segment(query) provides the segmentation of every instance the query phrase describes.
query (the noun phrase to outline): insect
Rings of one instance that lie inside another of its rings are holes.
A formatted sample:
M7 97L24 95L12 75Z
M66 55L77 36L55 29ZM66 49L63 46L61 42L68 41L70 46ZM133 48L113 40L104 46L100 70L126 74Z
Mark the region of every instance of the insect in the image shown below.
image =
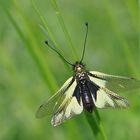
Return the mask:
M79 114L84 110L88 111L91 114L95 107L98 108L127 108L129 105L128 101L123 97L116 94L116 92L120 92L140 87L140 81L136 79L122 76L116 76L103 73L95 71L88 71L82 61L83 61L84 56L87 37L88 31L88 23L86 23L86 34L85 38L83 51L82 55L81 60L76 62L73 64L67 61L61 54L58 50L53 47L46 41L46 44L60 56L65 61L72 66L74 73L74 75L67 80L58 91L56 94L55 94L49 99L42 104L38 109L36 113L36 118L41 118L47 115L52 115L51 123L54 127L64 122L74 116Z

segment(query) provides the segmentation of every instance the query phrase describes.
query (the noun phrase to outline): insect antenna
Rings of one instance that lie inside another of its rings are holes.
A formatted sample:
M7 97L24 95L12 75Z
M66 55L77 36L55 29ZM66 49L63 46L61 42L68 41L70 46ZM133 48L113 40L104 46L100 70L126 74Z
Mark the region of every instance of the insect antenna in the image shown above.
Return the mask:
M51 49L57 53L64 61L73 66L73 64L68 61L63 57L65 56L62 56L62 54L60 52L50 45L48 41L45 41L45 44Z
M83 60L85 52L86 43L88 32L88 22L85 23L86 27L86 33L84 42L84 46L82 56L80 62L80 64Z

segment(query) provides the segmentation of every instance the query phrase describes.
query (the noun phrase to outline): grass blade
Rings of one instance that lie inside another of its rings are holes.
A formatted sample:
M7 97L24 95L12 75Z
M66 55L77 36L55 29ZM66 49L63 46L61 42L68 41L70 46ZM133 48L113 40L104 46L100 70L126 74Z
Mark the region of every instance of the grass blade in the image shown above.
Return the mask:
M72 42L68 32L67 30L64 22L60 11L56 1L55 0L51 0L52 6L53 7L58 19L60 24L63 31L68 45L72 52L72 55L75 60L78 60L78 56Z
M97 110L93 110L96 111L94 113L96 114L91 115L90 113L86 112L85 111L85 115L87 119L88 123L91 128L93 133L95 136L97 140L107 140L107 137L104 131L103 127L99 114Z
M40 49L35 48L35 44L33 47L31 43L30 44L31 40L28 40L25 36L23 32L21 31L20 27L19 27L14 19L10 13L7 9L4 9L6 14L7 14L7 16L14 27L19 35L23 41L24 44L25 42L25 45L27 48L29 52L35 61L38 67L43 78L48 85L50 88L51 86L50 90L51 88L53 92L58 88L57 84L51 72L47 66L45 61L44 61L45 59L39 50ZM35 50L36 49L38 50Z

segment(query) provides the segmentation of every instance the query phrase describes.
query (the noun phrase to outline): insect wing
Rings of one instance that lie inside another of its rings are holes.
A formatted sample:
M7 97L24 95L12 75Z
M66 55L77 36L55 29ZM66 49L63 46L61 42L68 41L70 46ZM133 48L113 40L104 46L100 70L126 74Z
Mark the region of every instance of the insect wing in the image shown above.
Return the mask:
M97 92L97 96L96 101L93 97L93 100L95 104L96 107L99 108L127 108L129 105L128 101L124 98L105 88L100 88Z
M51 115L57 108L57 106L59 106L61 104L65 97L65 94L64 94L69 87L71 86L73 78L72 77L68 79L63 85L57 93L55 94L41 105L38 109L36 113L36 117L39 118L41 118L47 115Z
M56 126L64 122L69 119L75 115L76 115L80 114L83 110L83 106L81 101L80 104L78 102L75 96L73 96L73 94L75 90L77 84L75 80L73 83L65 93L65 97L62 103L58 108L54 114L52 118L51 122L53 126Z
M72 97L72 98L67 99L63 106L62 105L60 109L59 107L59 109L54 115L52 118L51 122L53 126L55 126L59 125L72 117L79 114L83 111L83 107L82 103L80 106L78 103L76 97Z
M140 88L140 80L139 80L132 78L121 76L119 76L111 75L99 72L94 71L90 71L89 74L91 81L93 81L93 82L101 87L105 87L112 91L116 92L121 91L127 91L133 89Z

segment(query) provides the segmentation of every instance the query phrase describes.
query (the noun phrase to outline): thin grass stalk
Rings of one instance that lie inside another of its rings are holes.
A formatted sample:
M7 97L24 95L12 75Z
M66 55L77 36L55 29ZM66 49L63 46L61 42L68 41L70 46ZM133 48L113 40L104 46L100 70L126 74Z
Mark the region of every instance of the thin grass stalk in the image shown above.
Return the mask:
M37 66L38 66L40 72L43 78L49 87L51 87L50 89L54 92L58 87L56 82L51 72L47 66L44 60L46 59L44 58L43 57L43 56L40 51L41 50L36 51L36 52L34 51L35 47L36 46L32 46L31 42L30 44L31 40L28 40L25 36L23 32L22 32L20 28L17 24L15 20L12 15L11 15L7 9L4 9L7 16L14 27L21 38L23 42L27 48L29 52L35 61Z
M96 140L107 140L107 138L103 130L103 128L101 122L97 122L96 119L97 118L91 117L91 114L87 115L89 114L87 114L85 115L89 125L92 131L96 138Z
M44 17L42 13L41 15L41 12L38 6L37 5L36 1L35 0L31 0L33 7L35 11L38 15L38 17L39 17L41 22L43 26L44 27L42 27L45 32L46 34L47 32L47 39L46 37L47 41L49 39L53 42L55 46L53 47L57 46L56 47L60 49L61 47L55 39L52 33L48 23L46 19ZM61 59L64 63L64 64L67 69L69 73L70 69L70 68L68 64L61 58Z
M91 128L93 133L95 136L97 140L107 140L107 137L104 130L101 119L100 118L99 114L96 108L94 111L94 114L91 115L90 113L86 112L85 111L85 115L87 119L88 123Z
M66 41L68 45L71 50L72 54L72 57L76 60L78 60L78 56L76 52L75 47L74 47L69 34L67 30L63 19L60 11L56 1L55 0L51 0L52 7L53 7L59 22L64 33L66 40Z
M47 21L44 17L42 13L41 15L41 12L38 6L37 5L36 1L35 0L31 0L33 7L36 13L37 13L39 18L40 18L40 22L41 21L43 26L47 32L47 33L49 37L53 42L56 47L61 48L59 44L58 45L58 41L57 43L50 29L49 25Z

